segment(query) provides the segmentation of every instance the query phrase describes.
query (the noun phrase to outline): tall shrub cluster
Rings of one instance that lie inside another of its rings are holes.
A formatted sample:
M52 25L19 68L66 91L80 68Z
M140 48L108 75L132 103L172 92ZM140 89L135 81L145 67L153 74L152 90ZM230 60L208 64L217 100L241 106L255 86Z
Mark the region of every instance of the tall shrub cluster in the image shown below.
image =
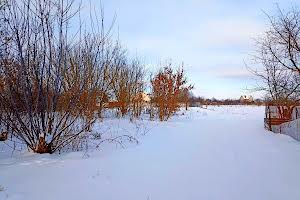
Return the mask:
M99 28L92 27L92 33L82 29L82 21L78 30L74 30L72 24L75 19L80 18L80 10L74 6L74 1L54 0L10 0L5 2L0 12L1 25L0 40L1 44L0 61L0 105L1 113L0 117L1 127L5 127L6 131L22 141L33 151L39 153L52 153L64 147L89 131L96 117L95 112L100 115L104 104L110 98L118 98L122 103L120 109L122 114L127 112L129 103L135 94L143 90L143 67L139 62L128 59L124 50L118 42L114 42L110 37L110 30L105 32L102 17Z
M8 0L0 2L0 119L0 127L2 132L13 136L26 144L28 148L37 153L52 153L74 143L78 144L82 138L86 138L92 129L93 124L97 118L102 117L103 108L116 108L118 116L124 116L130 113L134 117L140 117L144 105L145 89L145 69L142 63L137 59L130 59L125 49L121 46L119 41L113 40L111 32L112 28L105 30L103 14L100 19L90 19L90 31L82 28L89 25L82 21L80 8L75 6L74 0ZM171 65L160 70L153 78L151 82L153 92L151 95L152 103L157 109L161 120L167 119L178 109L180 100L187 102L187 95L193 86L187 84L187 79L182 68L174 71Z

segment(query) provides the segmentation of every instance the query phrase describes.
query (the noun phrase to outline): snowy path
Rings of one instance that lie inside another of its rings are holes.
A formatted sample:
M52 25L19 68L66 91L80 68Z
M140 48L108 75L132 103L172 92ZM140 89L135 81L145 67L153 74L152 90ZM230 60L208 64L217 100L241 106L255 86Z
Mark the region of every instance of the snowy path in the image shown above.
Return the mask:
M16 161L12 158L8 159L0 158L0 184L5 190L0 192L0 199L53 200L63 200L67 199L78 200L94 200L98 199L109 200L195 200L206 199L221 200L259 199L263 200L300 199L300 143L286 136L271 134L264 130L262 122L264 108L250 107L224 107L211 110L205 110L195 109L183 116L175 117L170 122L149 122L149 126L154 127L148 135L141 138L141 144L123 149L112 149L91 153L89 158L82 158L82 153L72 153L60 156L38 155L24 155ZM124 119L124 128L129 122ZM17 162L10 165L6 164L10 162Z

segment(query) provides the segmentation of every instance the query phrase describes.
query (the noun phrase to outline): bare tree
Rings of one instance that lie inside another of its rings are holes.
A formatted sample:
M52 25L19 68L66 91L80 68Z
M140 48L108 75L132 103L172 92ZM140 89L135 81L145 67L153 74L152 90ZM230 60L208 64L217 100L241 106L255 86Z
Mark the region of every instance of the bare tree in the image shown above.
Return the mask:
M287 12L283 12L279 7L277 16L271 16L267 15L269 19L269 30L265 32L264 36L257 40L257 53L254 57L255 62L262 66L262 70L250 70L262 80L263 84L258 89L266 91L267 97L270 101L281 102L292 102L299 101L300 93L300 12L298 9L294 8Z

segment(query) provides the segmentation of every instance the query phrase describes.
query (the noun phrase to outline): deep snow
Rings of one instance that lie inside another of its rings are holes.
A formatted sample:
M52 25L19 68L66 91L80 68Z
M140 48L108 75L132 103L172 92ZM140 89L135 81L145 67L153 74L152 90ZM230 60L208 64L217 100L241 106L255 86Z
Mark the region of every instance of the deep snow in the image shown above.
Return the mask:
M176 116L167 122L152 122L147 120L130 123L128 119L106 119L101 126L103 130L115 134L126 133L137 136L140 141L139 145L128 144L125 149L109 144L104 144L100 150L87 152L67 153L60 155L34 155L29 153L15 154L11 157L10 153L0 142L0 199L21 200L64 200L68 199L77 200L94 200L98 199L111 200L196 200L204 199L227 200L253 199L272 200L280 199L298 200L300 196L300 143L285 135L274 134L265 130L263 126L264 107L242 106L225 106L221 107L211 107L207 109L195 108L185 114ZM140 132L148 133L142 137Z

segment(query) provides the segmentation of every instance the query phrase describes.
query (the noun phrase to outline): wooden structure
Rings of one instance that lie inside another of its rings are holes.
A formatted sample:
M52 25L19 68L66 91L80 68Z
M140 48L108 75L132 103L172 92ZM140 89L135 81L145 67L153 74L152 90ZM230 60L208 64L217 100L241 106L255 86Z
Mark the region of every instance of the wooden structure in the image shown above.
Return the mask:
M296 106L297 105L286 105L272 104L270 103L266 105L264 122L265 128L271 131L276 132L281 132L279 125L280 125L287 122L292 121L292 117L293 111ZM278 127L279 127L279 129L275 129Z

